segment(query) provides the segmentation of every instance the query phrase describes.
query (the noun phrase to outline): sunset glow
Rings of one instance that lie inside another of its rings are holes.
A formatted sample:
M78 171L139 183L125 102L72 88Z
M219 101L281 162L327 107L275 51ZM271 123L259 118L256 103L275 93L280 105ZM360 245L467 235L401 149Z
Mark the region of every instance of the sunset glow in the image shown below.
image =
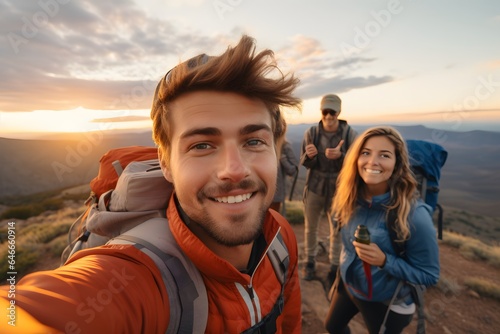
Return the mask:
M169 70L180 62L200 53L219 54L238 41L243 33L256 38L258 52L268 47L274 51L277 63L286 72L290 71L301 80L295 94L304 101L302 111L284 111L290 124L318 122L319 118L319 101L324 94L337 93L342 100L342 118L354 123L414 124L436 126L455 131L478 129L500 131L500 43L496 43L500 32L500 3L496 0L483 0L480 7L473 2L447 0L432 2L374 0L362 3L337 0L318 0L311 4L298 1L206 1L200 0L167 2L156 0L121 2L66 2L50 1L55 6L49 14L43 1L24 2L8 0L4 3L8 10L0 12L0 56L0 137L38 133L150 128L149 111L157 81ZM277 24L276 13L284 14L286 18Z

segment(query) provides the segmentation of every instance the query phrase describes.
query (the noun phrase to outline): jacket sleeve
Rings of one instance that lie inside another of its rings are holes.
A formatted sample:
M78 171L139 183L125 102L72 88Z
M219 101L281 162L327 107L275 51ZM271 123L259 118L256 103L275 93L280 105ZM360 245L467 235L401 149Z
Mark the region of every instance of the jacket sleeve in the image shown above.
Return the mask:
M29 316L19 319L20 322L29 322L32 326L47 327L53 329L46 332L85 333L137 333L141 332L154 333L162 332L167 328L169 315L168 298L160 273L151 259L133 246L113 245L78 252L68 265L49 271L36 272L21 279L16 286L15 302L18 309ZM2 292L1 297L5 298L6 294ZM8 287L1 287L2 291Z
M305 147L309 144L313 144L315 139L311 138L312 134L312 128L310 128L305 132L304 137L302 143L301 149L300 164L307 168L308 169L315 167L317 163L317 156L316 156L311 159L309 158L305 152Z
M293 149L290 144L286 142L283 146L282 148L282 152L280 160L281 167L282 167L284 172L288 175L291 176L295 175L296 172L298 168L298 161L293 151Z
M406 259L387 253L387 259L384 267L391 275L410 282L427 286L435 285L439 278L440 273L439 252L436 233L430 212L431 208L424 204L417 206L410 218L411 223L410 236L406 243Z

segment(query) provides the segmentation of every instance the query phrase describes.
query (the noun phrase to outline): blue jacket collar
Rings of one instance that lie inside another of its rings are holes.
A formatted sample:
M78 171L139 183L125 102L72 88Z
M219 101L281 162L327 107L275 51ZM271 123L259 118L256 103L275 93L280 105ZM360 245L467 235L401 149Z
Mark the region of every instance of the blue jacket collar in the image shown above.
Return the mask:
M363 199L358 199L358 204L362 206L362 207L371 208L383 208L390 203L390 192L388 192L381 195L376 196L372 197L372 201L370 202L367 201Z

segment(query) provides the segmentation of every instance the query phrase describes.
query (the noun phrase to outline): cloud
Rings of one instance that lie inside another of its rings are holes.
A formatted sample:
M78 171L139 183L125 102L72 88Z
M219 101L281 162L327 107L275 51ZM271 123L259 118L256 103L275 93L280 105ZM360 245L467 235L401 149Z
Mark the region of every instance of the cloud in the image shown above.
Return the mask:
M393 78L389 76L349 77L348 78L341 76L324 78L320 76L316 78L312 78L306 82L302 82L297 91L298 96L304 99L317 97L329 93L343 93L351 90L369 87L393 81Z
M80 106L93 109L122 108L124 104L134 108L149 108L156 81L172 66L177 64L180 55L198 48L210 49L217 45L216 39L178 26L172 23L149 17L131 1L65 1L48 0L32 2L16 1L0 1L0 91L2 95L0 110L9 111L45 109L62 110ZM147 98L142 97L147 93Z
M237 26L225 34L211 35L206 31L196 31L189 26L182 25L174 19L162 20L150 16L132 0L114 1L84 1L56 0L26 1L1 0L0 5L0 93L0 111L65 110L81 107L89 109L150 109L153 92L157 82L166 71L177 64L180 59L203 51L210 54L216 47L218 52L235 43L244 30ZM360 56L340 59L327 50L317 39L298 34L277 51L278 56L284 58L302 81L297 93L305 99L319 96L334 91L339 93L392 81L391 76L352 75L353 71L376 61L376 59ZM190 5L198 5L195 0Z
M377 76L373 75L363 76L355 76L349 75L367 64L377 61L372 57L368 57L356 56L348 58L339 58L327 51L318 40L307 36L299 35L293 38L291 42L278 51L279 56L285 59L301 80L301 83L297 90L297 95L304 99L319 97L327 93L341 93L356 89L368 87L390 82L395 79L391 76Z

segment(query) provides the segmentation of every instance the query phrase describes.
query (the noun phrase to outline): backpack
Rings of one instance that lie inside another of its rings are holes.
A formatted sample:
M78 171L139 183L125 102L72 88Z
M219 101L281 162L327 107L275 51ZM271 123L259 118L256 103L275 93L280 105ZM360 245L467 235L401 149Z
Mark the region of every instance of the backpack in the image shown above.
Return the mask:
M448 152L440 145L429 141L408 139L406 141L412 170L418 183L418 187L422 200L434 210L438 209L438 222L437 220L438 239L442 240L443 218L443 208L438 202L438 197L440 189L439 184L441 174L441 170L447 160Z
M434 211L438 208L438 239L442 240L443 216L443 208L438 204L439 184L442 168L446 161L448 153L443 147L435 143L421 140L411 140L406 140L408 150L411 169L418 183L417 188L420 194L420 199L430 206ZM417 333L425 333L424 294L426 286L401 281L397 288L389 305L393 303L401 287L405 284L410 286L411 293L417 307L418 316ZM396 218L396 213L394 209L388 212L388 229L393 248L399 257L406 258L406 253L405 242L397 241L397 234L395 226ZM384 326L389 312L389 308L381 328L381 334L385 330Z
M203 279L197 268L183 252L172 235L165 213L173 188L164 177L158 160L157 147L132 146L110 150L101 157L98 175L90 182L91 192L85 203L88 208L73 223L68 233L69 243L61 256L61 265L65 263L73 254L82 249L108 244L132 244L151 258L159 268L169 296L170 314L168 333L197 333L205 331L208 314L208 299ZM289 263L288 251L280 233L269 245L268 255L281 286L281 293L271 312L258 323L245 332L275 333L276 329L276 320L283 310L284 300L284 289ZM79 236L72 241L73 230L79 228ZM278 219L277 213L269 211Z

